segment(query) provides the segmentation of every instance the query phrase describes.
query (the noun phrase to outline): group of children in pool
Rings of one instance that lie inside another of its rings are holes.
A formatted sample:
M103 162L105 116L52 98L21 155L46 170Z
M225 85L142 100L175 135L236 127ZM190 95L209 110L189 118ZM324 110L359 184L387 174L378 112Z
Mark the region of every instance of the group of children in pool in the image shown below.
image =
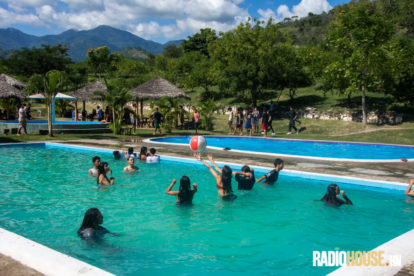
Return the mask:
M284 161L280 159L275 159L273 169L263 176L257 179L255 177L254 170L246 165L241 168L241 171L233 172L229 166L225 165L221 168L216 164L211 155L208 155L208 159L212 165L208 164L202 157L201 154L194 154L195 158L203 163L209 170L216 180L216 186L221 199L227 201L231 201L237 198L233 193L231 182L233 175L238 183L238 190L251 190L256 182L261 182L265 180L264 184L273 185L278 179L279 173L284 167ZM110 232L99 224L103 224L103 217L100 211L96 208L92 208L86 211L81 227L78 231L78 235L84 239L95 238ZM176 196L178 205L191 204L195 193L197 192L197 183L194 183L191 189L191 182L188 176L183 176L180 180L180 185L178 191L171 191L177 181L174 178L165 192L169 195ZM155 155L155 149L150 149L150 154L147 153L147 147L142 147L139 154L133 153L133 148L129 148L127 153L123 153L124 157L128 160L128 165L123 170L123 172L132 172L139 171L138 167L134 165L135 159L143 160L149 162L159 161L159 156ZM343 204L353 205L351 201L345 194L344 191L340 190L338 185L334 184L330 184L325 195L319 200L325 202L330 205L339 206ZM114 178L107 179L106 173L112 173L106 162L100 163L100 158L96 156L92 160L94 167L89 170L89 175L97 177L97 183L104 185L114 185ZM116 159L122 158L121 152L115 151L113 153ZM414 180L411 181L409 189L413 186ZM342 200L338 195L342 195Z

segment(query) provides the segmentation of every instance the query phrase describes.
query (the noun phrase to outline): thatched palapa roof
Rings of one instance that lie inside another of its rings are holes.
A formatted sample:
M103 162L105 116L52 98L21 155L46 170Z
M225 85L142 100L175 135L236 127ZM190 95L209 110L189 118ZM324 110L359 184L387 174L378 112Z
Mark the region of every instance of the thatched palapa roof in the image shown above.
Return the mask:
M0 74L0 81L8 83L10 85L14 86L16 88L21 90L26 88L26 85L23 83L12 77L5 74Z
M95 81L77 90L74 93L70 94L78 99L76 100L84 101L93 100L91 99L96 99L96 95L95 92L101 92L106 93L107 91L107 87L102 83L98 81Z
M185 94L182 90L178 88L167 80L160 78L155 78L137 87L130 90L129 93L138 99L157 99L162 97L177 98L179 97L190 98L189 96Z
M25 96L20 90L15 87L4 81L0 81L0 98L10 98L12 97L21 99L25 98Z

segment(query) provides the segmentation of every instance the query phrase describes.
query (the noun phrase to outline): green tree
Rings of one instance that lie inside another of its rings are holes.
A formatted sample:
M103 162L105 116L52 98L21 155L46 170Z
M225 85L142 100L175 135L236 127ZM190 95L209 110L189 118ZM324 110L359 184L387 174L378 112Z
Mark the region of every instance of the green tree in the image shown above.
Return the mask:
M103 46L93 49L89 49L87 53L88 58L87 61L89 65L95 74L102 80L102 75L116 70L117 68L117 63L120 57L110 52L109 48L107 46Z
M215 31L209 28L204 28L206 29L200 29L200 32L188 37L188 39L183 41L182 43L182 47L185 53L196 51L206 56L209 56L209 48L208 50L209 45L213 42L218 38Z
M342 61L336 64L338 66L331 66L336 70L342 70L349 84L347 89L347 93L360 92L363 117L363 124L366 125L367 121L366 94L367 90L375 91L381 83L380 74L380 70L383 63L386 58L384 47L390 40L394 32L393 26L385 21L380 17L376 16L374 12L374 4L368 1L359 3L359 5L349 10L338 15L332 23L330 32L327 39L329 43L336 51Z
M33 49L24 48L21 50L16 50L5 60L5 64L11 74L16 75L24 76L28 78L34 74L39 74L43 75L47 72L53 70L66 71L68 65L73 63L68 55L68 48L59 44L54 46L44 45L40 48L31 48Z
M197 109L200 113L201 127L207 130L213 130L214 128L214 112L215 112L219 109L219 105L218 104L213 98L203 101Z
M49 136L53 137L53 132L52 109L52 102L54 98L59 91L62 91L66 83L64 73L58 70L52 70L48 72L43 76L38 74L34 75L30 78L28 88L31 91L42 92L45 97L45 99L48 109L48 128Z
M107 105L107 106L111 107L112 111L113 121L112 128L114 134L118 134L120 130L123 116L124 108L123 108L126 103L133 100L133 96L127 91L129 90L124 87L119 85L115 85L112 83L108 83L104 78L107 89L107 93L96 92L96 95L104 99Z
M163 55L168 58L178 58L182 56L183 52L183 51L181 47L177 47L175 44L171 44L164 48L164 50Z

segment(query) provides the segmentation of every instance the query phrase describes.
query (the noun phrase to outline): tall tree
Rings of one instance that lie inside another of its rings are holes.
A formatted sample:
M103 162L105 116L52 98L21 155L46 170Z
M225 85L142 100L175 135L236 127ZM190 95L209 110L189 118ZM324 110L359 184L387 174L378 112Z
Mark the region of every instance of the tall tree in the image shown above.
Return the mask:
M199 52L205 56L209 56L209 48L208 50L209 45L217 39L216 31L209 28L204 28L206 29L200 29L200 32L192 36L189 36L188 39L183 41L182 46L183 49L186 53L194 51Z
M387 23L384 19L375 15L374 4L368 1L364 1L348 11L339 14L332 23L330 32L327 38L330 44L336 51L342 60L335 68L337 70L342 70L346 79L349 83L347 90L348 93L359 91L361 94L361 101L363 117L363 124L366 125L367 121L366 94L368 90L375 91L380 83L380 72L381 66L386 58L384 46L392 38L394 31L392 24Z
M93 49L89 49L87 53L88 57L87 61L89 65L95 74L96 75L98 76L101 81L102 79L102 75L109 72L116 70L119 57L116 55L110 52L109 48L107 46L103 46Z
M24 76L28 78L34 74L39 74L43 75L47 72L53 70L66 71L68 65L72 63L72 62L68 55L68 48L60 44L52 46L44 45L40 48L33 48L31 49L25 48L15 51L5 60L5 64L11 74Z

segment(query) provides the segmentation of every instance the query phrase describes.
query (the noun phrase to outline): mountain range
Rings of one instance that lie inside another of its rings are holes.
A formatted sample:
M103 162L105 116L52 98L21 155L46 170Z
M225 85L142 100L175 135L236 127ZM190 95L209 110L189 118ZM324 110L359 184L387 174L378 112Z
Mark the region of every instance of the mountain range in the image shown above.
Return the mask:
M17 50L23 48L41 47L42 44L51 45L61 44L66 45L69 49L68 53L74 62L84 60L87 58L86 52L90 48L94 48L102 46L108 46L111 51L120 51L127 48L140 48L149 53L156 54L162 53L165 47L171 44L179 45L182 40L172 41L162 44L150 40L146 40L129 32L121 30L108 26L102 25L90 30L81 31L69 30L57 35L48 35L39 37L27 34L17 29L12 28L0 29L0 53L10 53L11 50Z

